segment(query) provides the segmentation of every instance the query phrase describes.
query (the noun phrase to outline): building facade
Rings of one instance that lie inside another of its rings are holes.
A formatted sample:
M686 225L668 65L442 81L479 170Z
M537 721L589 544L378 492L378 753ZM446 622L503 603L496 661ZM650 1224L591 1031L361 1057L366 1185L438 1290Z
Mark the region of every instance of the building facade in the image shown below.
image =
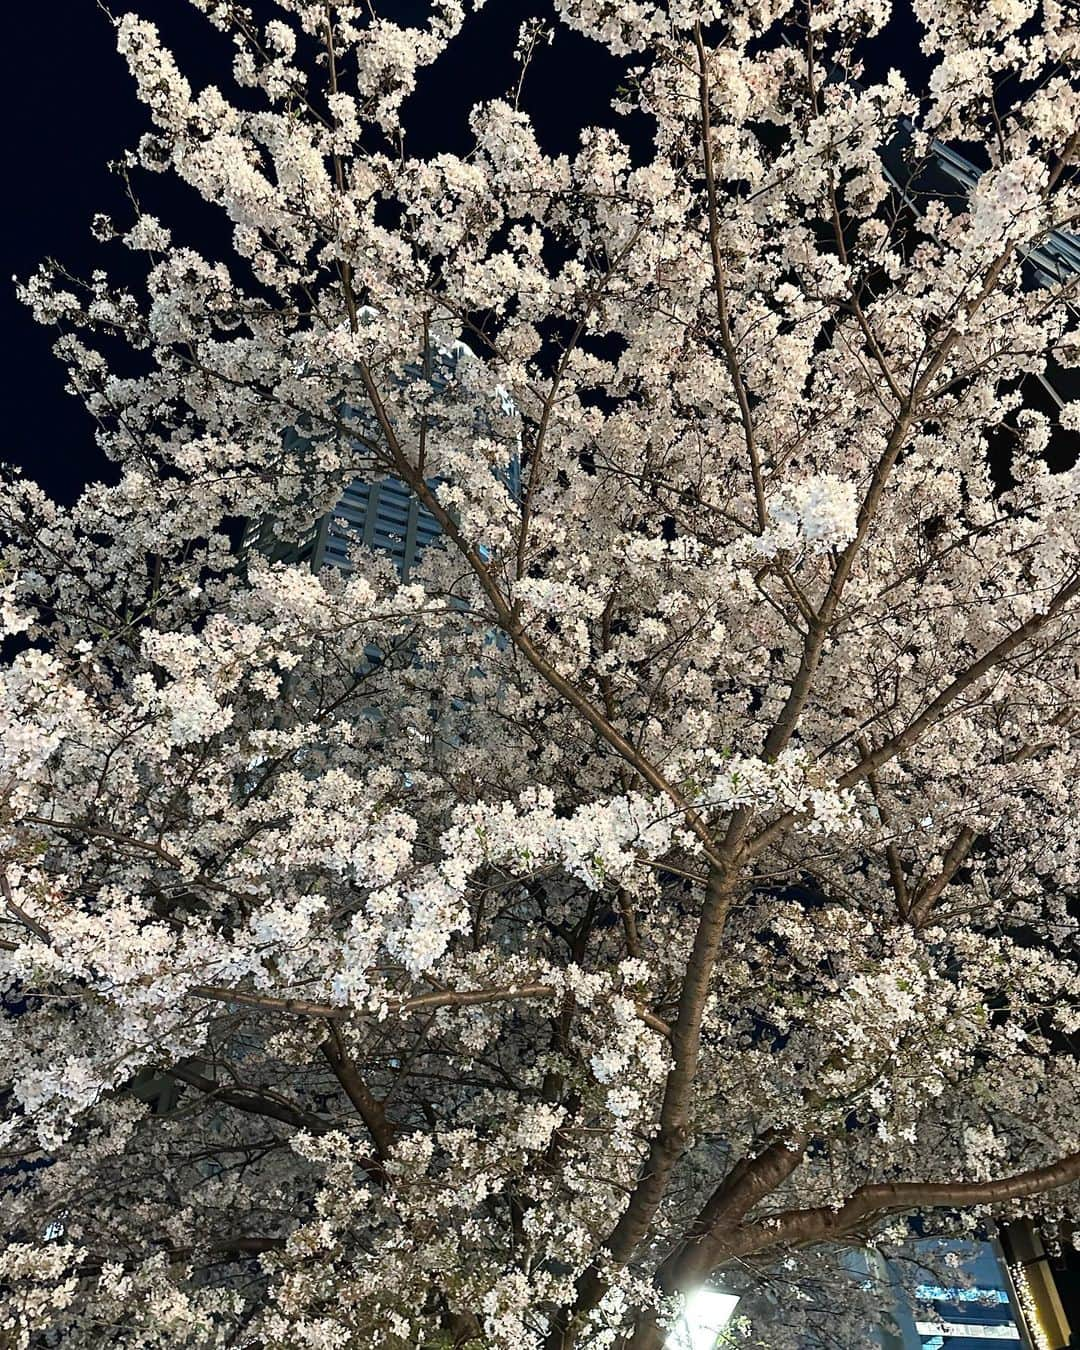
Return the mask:
M1057 1290L1053 1269L1039 1235L1028 1221L1003 1226L991 1239L916 1238L890 1259L875 1250L861 1249L849 1253L844 1265L877 1300L881 1313L872 1337L883 1350L987 1350L991 1344L1015 1350L1063 1350L1072 1344L1070 1325Z
M427 547L441 534L440 526L407 485L393 476L375 479L359 477L349 484L332 510L319 518L296 540L283 540L271 519L248 523L241 545L243 551L257 550L272 560L306 565L316 572L327 566L348 569L350 551L358 544L389 557L405 581ZM476 354L464 342L443 343L431 340L423 366L419 361L405 366L404 380L425 382L437 394L446 394L457 379L463 362L477 362ZM512 417L516 408L505 391L497 384L476 400L471 415L478 436L490 433L494 416ZM520 493L520 458L515 446L499 476L515 499ZM373 439L382 440L381 432L370 414L344 404L340 412ZM284 433L284 448L303 455L311 446L303 431L292 427ZM438 478L429 480L431 488L438 488ZM361 311L361 317L373 315L375 311ZM363 453L358 443L358 459Z

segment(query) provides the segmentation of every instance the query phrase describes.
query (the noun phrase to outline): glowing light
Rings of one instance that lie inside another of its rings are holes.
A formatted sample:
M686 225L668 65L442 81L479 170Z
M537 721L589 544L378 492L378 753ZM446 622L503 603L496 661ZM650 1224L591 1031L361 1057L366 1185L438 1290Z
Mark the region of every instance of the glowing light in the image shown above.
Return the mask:
M915 1297L921 1301L933 1301L955 1303L971 1301L1006 1304L1010 1300L1006 1290L995 1289L948 1287L924 1284L916 1286Z
M1025 1271L1022 1266L1014 1265L1010 1270L1019 1303L1027 1325L1027 1329L1037 1350L1051 1350L1051 1343L1041 1322L1036 1301Z
M728 1324L739 1300L738 1296L711 1290L699 1290L688 1298L683 1316L674 1327L665 1344L666 1350L715 1350L719 1335Z

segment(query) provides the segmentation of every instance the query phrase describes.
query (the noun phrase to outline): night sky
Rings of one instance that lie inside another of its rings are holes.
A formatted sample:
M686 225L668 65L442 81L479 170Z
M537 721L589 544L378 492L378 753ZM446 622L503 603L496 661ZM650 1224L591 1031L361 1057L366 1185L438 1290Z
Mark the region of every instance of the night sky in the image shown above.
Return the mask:
M76 399L64 393L64 369L51 353L52 333L36 324L15 297L13 277L26 278L44 258L54 257L78 275L100 266L122 277L126 250L94 241L89 226L98 211L126 220L130 212L120 180L107 167L150 126L123 62L116 52L112 28L94 0L64 0L62 21L54 5L32 4L11 8L5 16L2 77L17 124L6 140L8 194L0 234L3 257L0 323L5 337L3 373L5 435L0 457L17 464L61 500L70 501L83 483L115 474L94 443L92 423ZM491 0L430 72L409 107L409 148L416 153L468 150L466 117L473 102L506 94L515 73L509 58L522 19L551 10L544 0ZM529 74L528 90L545 149L555 153L576 150L580 125L616 123L609 105L623 67L596 44L560 28L553 46L542 48ZM195 89L214 82L228 92L232 45L183 0L132 0L130 7L157 23ZM139 184L143 199L186 243L211 252L228 248L228 236L217 213L182 186L148 175ZM380 13L407 21L417 0L398 0L378 6ZM254 10L270 12L266 0Z
M62 7L38 3L10 7L5 14L2 77L12 111L6 145L7 198L0 233L3 258L0 319L4 336L5 436L0 458L16 463L60 500L71 501L85 482L115 474L94 443L92 423L77 400L64 393L64 371L50 352L52 334L34 323L15 297L12 277L26 278L44 258L54 257L80 276L99 266L130 285L129 254L119 245L101 245L90 236L90 220L96 212L130 217L121 182L107 167L149 127L124 63L116 52L112 28L96 0L64 0ZM506 94L517 74L510 58L520 22L531 15L551 16L551 0L489 0L432 70L421 75L421 88L407 106L408 148L415 153L468 151L466 116L474 102ZM609 105L624 68L601 47L559 25L553 45L540 48L528 73L524 103L535 119L543 148L551 153L574 153L584 124L617 126L639 159L648 158L648 124L615 117ZM196 90L212 82L229 91L232 44L183 0L128 0L128 5L156 23ZM141 199L186 243L210 254L227 252L229 236L220 215L185 188L157 175L140 179ZM896 19L876 46L875 65L897 64L916 79L922 74L915 33L905 15ZM404 22L417 19L423 0L382 0L378 12ZM271 0L254 0L256 16L275 13Z

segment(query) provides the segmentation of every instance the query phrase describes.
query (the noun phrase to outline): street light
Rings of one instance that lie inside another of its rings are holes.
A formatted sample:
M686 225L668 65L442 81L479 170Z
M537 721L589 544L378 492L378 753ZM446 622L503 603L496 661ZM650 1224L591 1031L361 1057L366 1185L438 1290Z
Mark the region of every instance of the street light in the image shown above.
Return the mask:
M703 1288L688 1297L683 1315L676 1324L665 1343L665 1350L715 1350L719 1334L728 1325L739 1299L736 1295Z

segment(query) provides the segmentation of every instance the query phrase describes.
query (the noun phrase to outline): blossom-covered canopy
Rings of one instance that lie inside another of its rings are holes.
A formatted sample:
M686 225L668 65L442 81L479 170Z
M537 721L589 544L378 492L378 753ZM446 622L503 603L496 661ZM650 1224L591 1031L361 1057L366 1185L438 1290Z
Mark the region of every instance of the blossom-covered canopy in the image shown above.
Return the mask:
M334 1347L659 1348L680 1300L711 1280L734 1292L759 1344L858 1346L874 1323L853 1282L848 1322L817 1291L844 1244L902 1239L908 1220L968 1231L987 1216L1075 1214L1080 1163L1077 784L1080 779L1080 401L1024 406L1035 376L1067 390L1080 361L1073 275L1035 284L1026 253L1079 217L1080 27L1059 0L915 0L929 84L878 74L890 11L884 0L557 0L556 51L568 28L626 62L608 127L584 127L574 154L546 153L528 112L543 26L525 22L507 95L474 107L469 154L412 155L403 120L414 88L468 20L459 0L438 0L410 27L366 4L279 0L269 17L224 0L195 1L236 42L232 84L194 89L145 18L118 18L116 36L154 125L124 161L129 214L95 221L105 269L80 280L54 264L23 285L118 471L64 510L16 475L0 489L0 613L8 658L0 678L0 973L12 1013L1 1025L5 1239L0 1250L0 1337L14 1347ZM295 541L355 479L406 483L442 533L404 582L381 552L355 547L349 568L318 572L237 549L243 520L269 520ZM138 205L140 182L171 173L231 222L232 253L207 257ZM981 173L965 200L933 199L919 187L936 139L962 144ZM472 351L442 388L408 376L431 350L465 340ZM145 260L145 282L109 279L119 246ZM884 173L901 137L906 191Z

